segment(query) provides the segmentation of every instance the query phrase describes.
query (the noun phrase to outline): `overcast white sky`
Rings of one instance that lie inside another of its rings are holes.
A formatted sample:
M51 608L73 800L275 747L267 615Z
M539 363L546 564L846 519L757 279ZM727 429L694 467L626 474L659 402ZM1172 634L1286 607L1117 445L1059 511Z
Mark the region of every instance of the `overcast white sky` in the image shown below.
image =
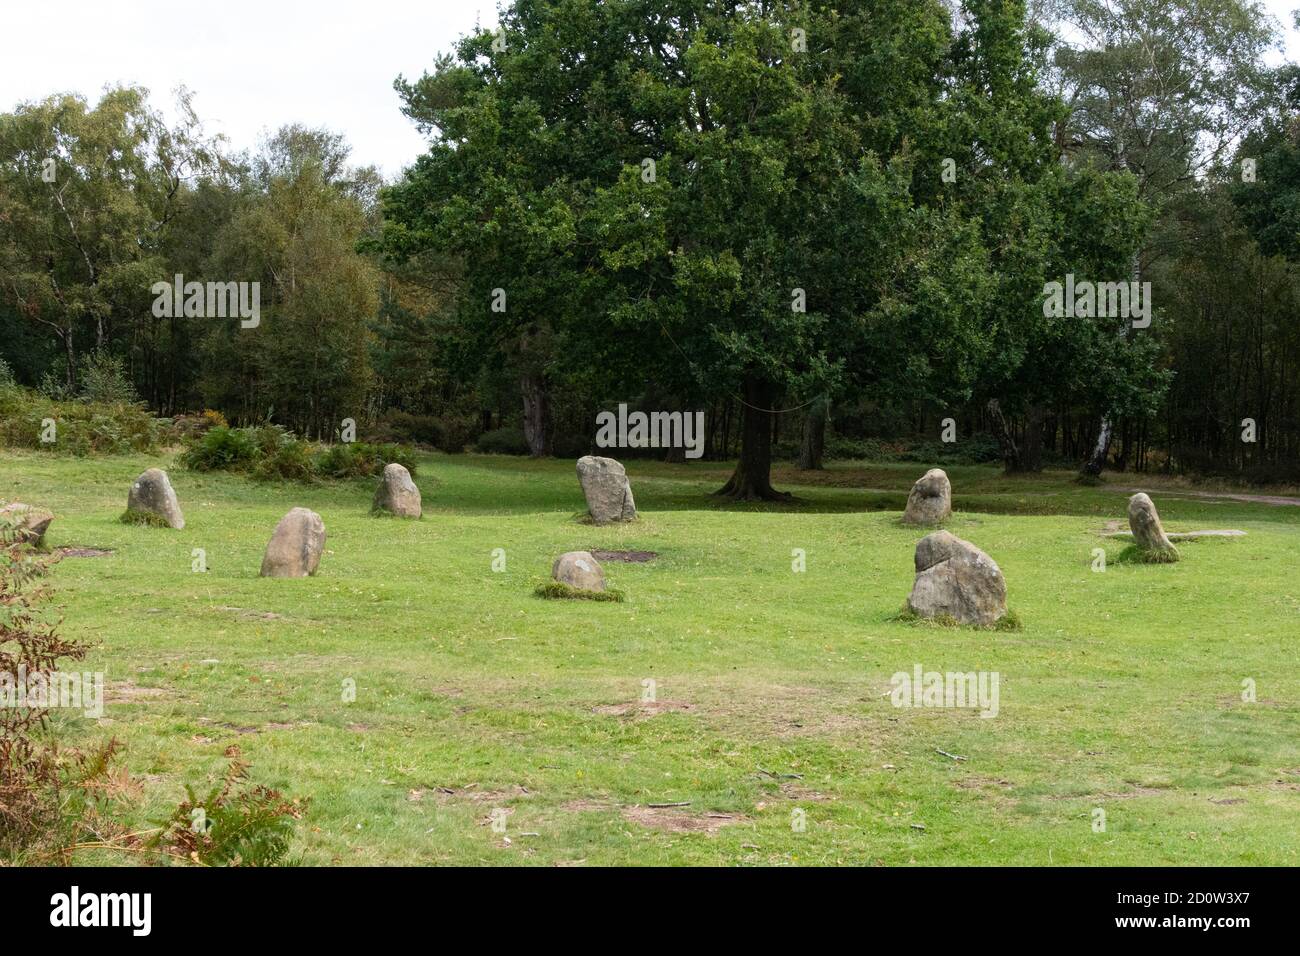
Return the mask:
M366 0L360 3L335 0L169 0L9 0L0 14L4 48L0 60L0 110L9 111L20 101L40 99L55 92L76 91L94 100L108 83L137 83L152 90L154 104L168 111L175 87L184 84L195 94L195 106L209 133L224 133L236 150L256 145L260 135L292 121L345 133L357 164L375 164L390 178L423 152L423 140L400 112L392 84L398 73L415 78L478 20L487 27L497 24L496 0ZM1286 27L1289 59L1300 60L1300 34L1292 27L1290 11L1300 6L1300 0L1264 0L1264 4Z

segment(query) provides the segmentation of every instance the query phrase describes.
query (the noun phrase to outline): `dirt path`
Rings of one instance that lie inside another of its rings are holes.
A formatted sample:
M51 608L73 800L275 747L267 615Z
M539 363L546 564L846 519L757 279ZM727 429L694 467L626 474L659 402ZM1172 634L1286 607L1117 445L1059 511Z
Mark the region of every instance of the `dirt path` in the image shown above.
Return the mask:
M1142 491L1152 491L1163 496L1206 498L1211 499L1223 499L1276 506L1300 506L1300 497L1293 497L1269 495L1259 495L1236 493L1206 492L1170 489L1116 488L1117 492L1133 494Z

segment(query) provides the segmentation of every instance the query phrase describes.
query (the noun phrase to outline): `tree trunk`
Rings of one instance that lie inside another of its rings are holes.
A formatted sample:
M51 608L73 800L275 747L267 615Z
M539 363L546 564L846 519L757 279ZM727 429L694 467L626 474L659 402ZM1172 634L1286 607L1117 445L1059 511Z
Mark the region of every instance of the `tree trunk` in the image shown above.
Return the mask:
M63 336L66 355L66 383L69 395L74 394L76 389L77 370L76 363L76 356L74 346L73 331L71 325Z
M728 483L715 494L739 501L772 500L788 500L792 495L774 490L770 483L772 449L771 404L775 391L771 384L756 377L747 376L744 382L744 397L740 457L735 470Z
M800 470L822 470L825 439L825 433L828 414L828 403L822 399L818 399L810 405L804 421L799 466Z
M1042 471L1042 460L1044 445L1044 429L1047 413L1045 408L1033 404L1028 408L1024 440L1021 455L1021 467L1024 472L1037 473Z
M1113 430L1113 424L1109 416L1103 416L1096 443L1090 456L1081 469L1081 476L1096 477L1100 475L1105 465Z
M1017 472L1022 470L1022 463L1020 450L1016 445L1010 426L1001 410L999 400L995 398L988 401L987 408L995 438L998 442L1004 463L1004 470L1009 473Z
M544 457L550 455L550 414L549 397L543 375L539 372L526 372L521 377L520 383L524 409L523 420L523 431L532 457Z

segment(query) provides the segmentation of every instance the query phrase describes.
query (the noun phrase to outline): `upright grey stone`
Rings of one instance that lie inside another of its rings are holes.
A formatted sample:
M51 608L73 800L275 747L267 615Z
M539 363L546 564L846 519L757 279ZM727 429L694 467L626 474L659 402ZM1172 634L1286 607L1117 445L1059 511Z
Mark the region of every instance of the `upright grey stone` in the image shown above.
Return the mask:
M636 518L636 508L624 466L614 459L593 456L584 456L577 461L577 472L591 517L596 524L631 521Z
M951 486L947 475L943 470L935 468L928 471L914 483L908 498L903 518L904 523L919 525L936 525L947 519L951 514Z
M325 525L318 514L306 508L296 507L289 512L277 525L267 546L260 573L261 577L288 578L298 578L314 575L318 569L326 538Z
M911 611L923 618L950 617L960 623L987 626L994 624L1006 614L1006 587L1000 568L989 556L975 546L946 531L938 531L924 537L917 543L914 559L916 575L907 603Z
M176 494L165 471L157 468L150 468L141 474L132 485L129 493L127 508L128 513L145 514L153 515L161 519L172 529L184 529L185 521Z
M385 466L381 480L374 499L372 511L382 511L406 518L420 518L422 513L422 502L420 490L413 481L407 468L397 463L391 463Z
M1154 504L1146 493L1137 493L1130 498L1128 505L1128 516L1130 527L1137 545L1147 559L1155 562L1172 563L1179 560L1179 552L1165 532Z

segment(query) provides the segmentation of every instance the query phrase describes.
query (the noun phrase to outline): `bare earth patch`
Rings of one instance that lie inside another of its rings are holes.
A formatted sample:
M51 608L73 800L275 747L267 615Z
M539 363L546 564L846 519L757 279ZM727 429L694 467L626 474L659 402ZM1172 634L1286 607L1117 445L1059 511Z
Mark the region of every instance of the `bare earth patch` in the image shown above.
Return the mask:
M601 705L593 708L593 713L609 716L632 716L638 718L649 718L666 712L688 712L693 710L693 705L682 701L661 700L659 701L642 701L613 705Z
M128 703L142 700L163 699L174 696L170 690L163 688L140 687L129 681L115 681L106 683L104 693L104 704Z
M267 612L259 611L237 607L225 606L220 606L216 610L236 614L243 619L276 620L284 619L282 615L272 612Z
M593 557L599 561L610 561L634 563L646 563L658 557L658 553L651 551L621 550L589 549Z
M588 799L575 799L560 805L559 809L563 812L569 812L573 813L603 811L611 809L615 806L613 802Z
M738 823L749 822L749 818L739 814L715 812L691 813L688 808L666 807L653 807L645 805L623 807L622 816L630 822L665 832L682 833L715 833L723 827Z
M1162 795L1170 791L1165 789L1141 786L1137 786L1131 790L1123 792L1104 792L1094 795L1088 799L1124 800Z
M62 557L67 558L94 558L111 556L114 552L112 549L102 549L86 547L62 547L57 549L57 553Z
M783 782L779 788L781 795L788 799L800 802L811 802L816 803L835 801L836 798L800 784L791 782Z
M441 786L429 788L417 788L409 790L407 799L412 802L420 802L427 796L442 802L465 801L473 803L494 802L530 797L534 794L526 788L518 785L503 789L489 790L478 789L478 784L472 783L460 788Z

